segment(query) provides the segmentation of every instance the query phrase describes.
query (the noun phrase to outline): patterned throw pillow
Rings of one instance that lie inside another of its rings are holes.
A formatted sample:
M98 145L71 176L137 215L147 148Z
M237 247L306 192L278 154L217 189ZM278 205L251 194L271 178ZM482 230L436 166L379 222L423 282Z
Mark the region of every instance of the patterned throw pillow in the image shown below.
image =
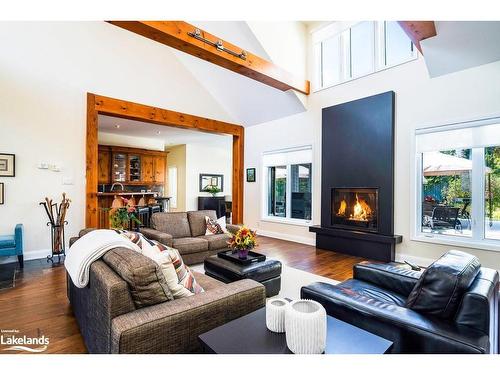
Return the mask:
M203 288L197 282L191 270L183 262L179 252L175 249L171 248L156 241L152 241L156 244L153 246L143 248L143 254L149 257L158 263L163 273L170 291L175 299L181 298L204 292Z
M158 242L147 238L141 233L125 231L119 231L119 233L138 245L142 250L142 254L155 261L159 266L164 276L169 289L175 299L190 296L194 294L199 294L205 290L198 284L190 268L184 264L180 255L176 249L169 247Z
M225 217L221 217L216 221L211 218L207 216L205 216L206 226L206 231L205 235L222 234L227 233L225 219Z
M137 245L140 248L144 247L142 245L143 241L150 241L142 234L137 232L125 230L115 230L116 232L117 233L124 237L128 239L133 243Z

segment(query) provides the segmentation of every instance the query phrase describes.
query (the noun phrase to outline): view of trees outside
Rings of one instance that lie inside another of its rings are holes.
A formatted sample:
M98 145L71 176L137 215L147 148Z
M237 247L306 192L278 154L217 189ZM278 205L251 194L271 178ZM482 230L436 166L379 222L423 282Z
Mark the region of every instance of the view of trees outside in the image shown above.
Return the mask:
M471 236L471 220L472 192L471 188L472 150L468 149L441 151L437 153L427 153L433 156L424 155L422 200L422 231L442 233L450 235ZM496 146L484 148L486 169L485 174L485 238L500 239L500 147ZM452 156L452 158L443 157L439 159L439 154Z
M500 149L499 145L494 147L489 147L485 148L485 165L492 170L485 174L485 215L486 219L485 226L485 238L500 239Z

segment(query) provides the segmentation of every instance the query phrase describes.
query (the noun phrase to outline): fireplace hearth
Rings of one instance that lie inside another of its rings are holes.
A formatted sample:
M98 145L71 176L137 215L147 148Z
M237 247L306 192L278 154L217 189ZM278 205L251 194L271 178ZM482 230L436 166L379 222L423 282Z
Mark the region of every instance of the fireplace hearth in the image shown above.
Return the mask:
M374 188L332 188L332 195L331 199L332 205L331 211L332 219L332 227L362 230L373 232L378 232L378 189Z

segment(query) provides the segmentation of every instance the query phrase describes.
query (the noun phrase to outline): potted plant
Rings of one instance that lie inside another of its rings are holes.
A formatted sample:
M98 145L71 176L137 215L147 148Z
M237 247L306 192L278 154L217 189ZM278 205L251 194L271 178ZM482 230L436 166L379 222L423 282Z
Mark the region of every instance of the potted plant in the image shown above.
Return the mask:
M109 209L109 213L110 227L113 229L117 229L122 230L129 227L130 222L138 223L140 226L141 222L137 218L135 214L135 207L129 204L129 200L122 198L125 205L124 207L113 208Z
M256 231L253 231L246 227L242 227L234 234L228 242L229 247L234 251L232 252L238 252L238 257L241 259L246 259L250 250L257 246Z
M208 185L205 189L205 191L209 193L214 197L220 192L221 192L221 190L218 186L214 185Z

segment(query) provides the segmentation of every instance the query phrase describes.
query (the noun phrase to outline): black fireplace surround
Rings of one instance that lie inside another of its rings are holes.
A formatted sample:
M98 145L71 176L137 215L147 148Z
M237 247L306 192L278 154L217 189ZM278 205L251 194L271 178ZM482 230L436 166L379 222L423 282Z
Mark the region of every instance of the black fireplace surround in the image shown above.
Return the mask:
M310 231L316 233L316 246L320 248L382 261L394 261L395 245L402 241L402 237L394 234L394 112L395 94L391 91L323 109L322 118L322 164L321 225L310 227Z

